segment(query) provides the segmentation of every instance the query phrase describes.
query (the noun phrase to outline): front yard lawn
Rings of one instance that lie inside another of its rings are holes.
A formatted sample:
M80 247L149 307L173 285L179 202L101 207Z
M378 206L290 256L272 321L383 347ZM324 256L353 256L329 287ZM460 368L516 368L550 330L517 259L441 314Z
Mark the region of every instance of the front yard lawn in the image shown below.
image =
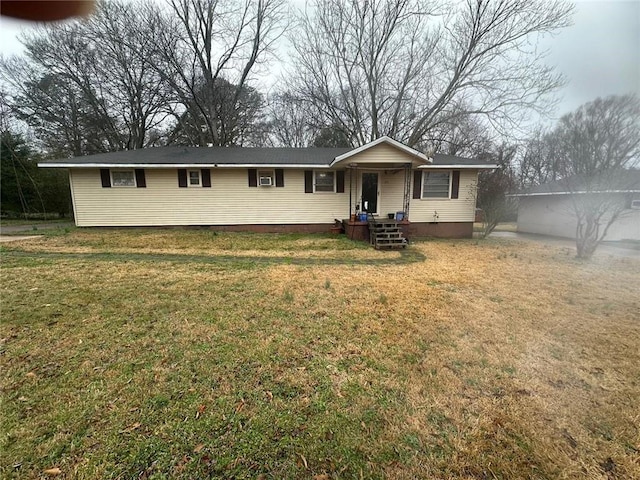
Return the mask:
M39 478L48 474L61 478L393 478L637 478L640 473L640 332L639 261L600 255L587 264L575 260L570 250L502 240L417 242L403 252L380 252L341 237L215 233L205 230L137 229L72 229L66 232L2 246L0 352L1 383L0 478Z

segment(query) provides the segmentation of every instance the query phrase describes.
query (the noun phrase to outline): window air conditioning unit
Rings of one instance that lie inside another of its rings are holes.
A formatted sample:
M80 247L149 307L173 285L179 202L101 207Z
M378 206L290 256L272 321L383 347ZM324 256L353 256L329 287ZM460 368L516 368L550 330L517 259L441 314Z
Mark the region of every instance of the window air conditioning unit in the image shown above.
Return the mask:
M272 177L268 176L261 176L259 179L259 185L262 186L272 186L273 184Z

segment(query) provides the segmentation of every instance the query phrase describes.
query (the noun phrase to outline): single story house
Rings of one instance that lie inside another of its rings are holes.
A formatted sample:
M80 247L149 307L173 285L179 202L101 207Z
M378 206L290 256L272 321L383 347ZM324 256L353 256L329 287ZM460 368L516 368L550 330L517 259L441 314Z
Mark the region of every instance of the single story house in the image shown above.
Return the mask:
M336 220L353 219L352 215L359 212L368 212L385 218L390 214L401 216L411 236L471 237L476 206L475 193L479 170L496 167L477 160L437 154L429 156L386 136L358 148L290 148L162 147L100 154L38 163L40 168L68 168L76 226L99 226L211 226L226 230L289 232L327 232Z
M517 231L522 232L570 238L575 238L577 222L573 201L584 202L584 196L589 195L594 202L606 202L623 208L621 215L610 227L604 241L640 240L640 170L629 170L616 182L602 182L600 187L585 188L582 181L575 179L571 181L564 180L552 182L534 187L524 192L512 195L518 199Z

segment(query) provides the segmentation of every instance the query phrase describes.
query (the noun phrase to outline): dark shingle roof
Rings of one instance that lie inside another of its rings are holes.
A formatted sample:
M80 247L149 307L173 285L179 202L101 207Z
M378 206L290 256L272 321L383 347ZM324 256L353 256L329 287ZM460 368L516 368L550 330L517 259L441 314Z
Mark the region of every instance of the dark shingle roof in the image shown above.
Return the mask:
M89 164L143 164L162 165L185 164L201 164L240 165L244 164L285 165L328 165L337 156L349 151L349 148L249 148L215 147L185 147L169 146L107 153L77 157L71 159L43 161L42 164L53 163L57 164L61 163L78 165Z
M335 158L354 149L348 148L256 148L224 147L190 147L168 146L106 153L63 159L40 161L41 166L85 166L152 165L158 166L169 165L232 165L311 166L329 166ZM433 166L440 166L454 165L463 167L486 166L487 162L448 155L437 154L433 156Z
M511 195L514 196L536 196L585 192L610 192L614 191L625 192L640 192L640 170L626 170L618 174L614 174L591 179L587 182L584 177L575 176L532 187L521 192Z
M490 164L490 162L467 158L450 155L436 153L432 156L433 160L433 165L442 166L452 165L467 166L484 166Z

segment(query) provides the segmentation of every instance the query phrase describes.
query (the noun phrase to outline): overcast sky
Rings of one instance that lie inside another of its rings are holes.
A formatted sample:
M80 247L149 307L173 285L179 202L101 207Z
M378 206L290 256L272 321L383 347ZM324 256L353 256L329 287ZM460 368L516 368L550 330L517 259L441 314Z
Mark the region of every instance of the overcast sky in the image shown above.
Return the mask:
M574 18L574 25L562 31L555 37L544 42L550 50L548 61L567 77L569 83L561 92L563 99L558 108L560 115L576 108L580 105L597 97L620 93L635 92L640 96L640 0L629 1L585 1L577 3Z
M568 85L559 92L562 98L557 111L557 116L575 109L580 105L597 97L620 93L635 92L640 96L640 0L583 1L576 2L576 11L574 17L574 25L562 31L554 37L546 40L543 45L550 50L548 61L568 78ZM22 28L28 28L28 24L0 17L0 53L5 54L17 53L21 51L21 46L16 37Z

